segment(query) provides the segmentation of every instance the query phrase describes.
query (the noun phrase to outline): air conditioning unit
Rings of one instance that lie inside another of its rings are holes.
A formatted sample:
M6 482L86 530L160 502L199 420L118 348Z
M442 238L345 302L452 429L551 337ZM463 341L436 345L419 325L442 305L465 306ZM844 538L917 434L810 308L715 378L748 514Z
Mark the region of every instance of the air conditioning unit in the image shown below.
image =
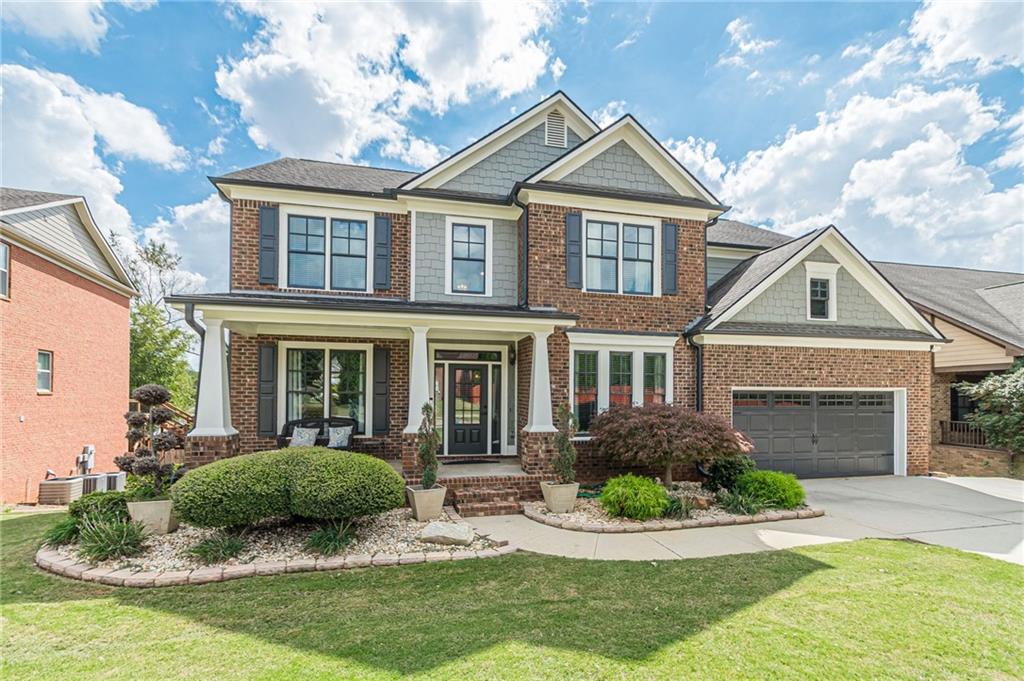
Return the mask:
M106 473L106 491L124 491L126 483L126 473L122 471L123 472Z
M82 496L83 484L82 477L75 477L53 478L41 481L39 485L38 505L66 505Z
M108 483L107 474L91 474L81 476L82 480L82 494L88 494L94 492L106 492L108 488Z

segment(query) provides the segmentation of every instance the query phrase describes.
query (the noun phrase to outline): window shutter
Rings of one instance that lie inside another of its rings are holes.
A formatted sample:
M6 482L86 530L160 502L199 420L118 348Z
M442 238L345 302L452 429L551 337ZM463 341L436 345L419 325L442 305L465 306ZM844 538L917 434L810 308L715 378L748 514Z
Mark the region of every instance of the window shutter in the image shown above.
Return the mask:
M389 429L388 424L388 412L389 402L388 398L389 370L389 348L374 346L373 353L373 418L372 431L374 435L386 435Z
M566 287L580 289L582 288L582 234L581 213L567 213L565 217L566 227L565 241L566 257Z
M377 215L374 222L374 289L381 290L391 289L391 220L388 216Z
M662 228L662 275L661 290L663 294L676 294L678 290L677 246L678 225L671 223L663 223Z
M279 214L277 206L264 206L259 209L259 283L276 285L278 281L278 244Z
M273 344L260 344L258 348L258 435L272 437L277 435L277 426L276 421L277 411L276 404L277 346Z

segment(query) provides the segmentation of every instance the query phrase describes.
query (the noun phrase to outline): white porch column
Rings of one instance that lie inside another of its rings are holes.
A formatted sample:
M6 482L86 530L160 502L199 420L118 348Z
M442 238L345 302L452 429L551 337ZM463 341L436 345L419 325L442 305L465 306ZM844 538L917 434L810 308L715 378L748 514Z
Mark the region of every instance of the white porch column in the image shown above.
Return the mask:
M195 426L189 434L195 436L230 436L239 432L232 427L231 421L227 358L222 319L204 319L206 326L202 348L199 390Z
M429 373L429 362L427 344L427 333L430 327L410 327L412 334L409 368L409 391L408 422L404 432L408 434L414 434L418 431L422 418L421 410L424 403L431 399L431 383Z
M528 406L528 420L524 432L558 432L553 425L548 350L547 341L552 332L548 331L533 331L533 348L531 366L530 400Z

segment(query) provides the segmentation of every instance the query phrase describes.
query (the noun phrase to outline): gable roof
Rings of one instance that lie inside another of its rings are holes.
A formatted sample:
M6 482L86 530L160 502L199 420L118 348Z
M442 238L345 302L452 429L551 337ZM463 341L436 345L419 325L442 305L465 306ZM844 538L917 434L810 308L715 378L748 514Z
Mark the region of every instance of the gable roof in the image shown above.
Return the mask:
M12 188L0 188L0 233L26 250L69 269L113 290L126 295L136 295L134 284L94 220L85 199L81 196Z
M1024 273L977 270L964 268L884 262L875 262L876 266L903 294L920 307L952 321L967 325L1002 342L1024 351Z
M721 218L707 228L706 236L707 244L712 245L737 248L746 248L763 250L784 244L792 240L790 236L738 221Z
M525 180L525 184L557 183L569 174L620 141L625 141L660 175L682 196L695 196L709 203L726 209L716 197L651 135L631 114L626 114L603 130L541 169Z
M489 147L500 148L536 126L550 110L556 108L565 115L566 125L584 139L591 137L600 130L599 126L562 91L558 90L552 95L542 100L522 113L446 158L427 170L407 180L400 188L405 189L414 189L425 185L431 187L451 179L445 174L464 165L468 167L487 154Z
M943 342L943 336L917 310L841 233L834 225L829 225L748 258L712 286L707 295L708 312L687 328L687 333L712 330L727 322L739 311L820 246L825 245L830 252L858 282L872 293L900 323L909 329L924 332L932 341Z
M284 188L311 189L360 194L386 194L417 175L415 172L339 163L286 157L271 162L231 172L221 176L208 178L215 184L222 183Z

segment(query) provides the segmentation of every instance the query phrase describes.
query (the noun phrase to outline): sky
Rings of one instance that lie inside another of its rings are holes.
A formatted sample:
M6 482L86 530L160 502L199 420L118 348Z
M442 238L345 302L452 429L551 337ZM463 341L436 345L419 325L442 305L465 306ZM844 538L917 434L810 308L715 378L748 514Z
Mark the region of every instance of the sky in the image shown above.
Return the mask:
M868 258L1024 272L1024 3L626 4L589 2L462 4L213 3L140 0L39 3L6 1L0 5L0 162L2 185L84 195L98 222L124 246L133 241L161 241L180 254L192 288L220 292L227 288L229 210L206 178L287 156L408 169L426 168L560 88L603 126L629 111L732 210L725 216L797 235L829 223L837 225Z

